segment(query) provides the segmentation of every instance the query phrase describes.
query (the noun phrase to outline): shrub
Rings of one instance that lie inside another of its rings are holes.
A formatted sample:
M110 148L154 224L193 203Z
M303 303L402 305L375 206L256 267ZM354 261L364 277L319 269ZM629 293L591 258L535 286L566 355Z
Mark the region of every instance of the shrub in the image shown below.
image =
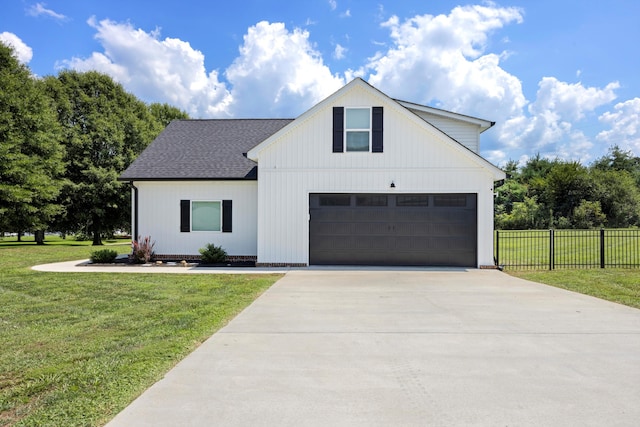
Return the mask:
M153 249L156 242L152 242L150 236L146 236L142 239L139 235L137 240L133 242L133 246L132 257L134 263L149 263L152 259L155 253Z
M91 263L113 263L117 257L117 253L115 250L107 249L101 249L103 250L92 251L90 257Z
M225 262L227 257L227 253L222 247L216 246L213 244L209 243L199 250L201 257L201 261L206 264L212 264Z

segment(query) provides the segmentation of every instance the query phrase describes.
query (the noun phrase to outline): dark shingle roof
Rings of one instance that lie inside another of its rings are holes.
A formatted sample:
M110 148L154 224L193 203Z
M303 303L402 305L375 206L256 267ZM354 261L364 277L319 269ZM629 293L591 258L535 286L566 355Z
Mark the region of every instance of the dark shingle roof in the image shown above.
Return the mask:
M291 122L293 119L221 119L217 120L177 120L170 123L165 129L120 176L119 180L164 180L211 179L257 179L257 164L246 158L244 154Z

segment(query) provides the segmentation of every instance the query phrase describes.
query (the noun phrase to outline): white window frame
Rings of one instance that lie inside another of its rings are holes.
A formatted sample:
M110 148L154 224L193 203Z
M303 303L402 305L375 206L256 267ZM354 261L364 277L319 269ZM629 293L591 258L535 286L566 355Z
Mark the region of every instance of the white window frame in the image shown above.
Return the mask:
M371 153L372 147L372 107L344 107L344 119L343 128L344 136L343 145L345 153ZM368 110L369 114L369 128L355 128L351 129L347 128L347 118L349 110ZM356 150L349 150L347 143L347 136L349 132L368 132L368 150L364 151Z
M190 211L190 226L191 232L200 232L217 233L221 233L222 231L223 211L222 213L223 205L222 200L191 200ZM194 229L194 222L193 213L194 215L193 204L196 203L218 203L219 207L219 219L218 230L198 230Z

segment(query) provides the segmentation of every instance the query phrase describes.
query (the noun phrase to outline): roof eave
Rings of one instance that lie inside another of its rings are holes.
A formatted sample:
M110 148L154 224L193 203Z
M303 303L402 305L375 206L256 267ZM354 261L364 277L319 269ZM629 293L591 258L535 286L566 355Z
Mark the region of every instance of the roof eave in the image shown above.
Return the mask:
M480 118L445 110L406 101L395 99L393 100L406 108L413 109L436 115L462 121L476 125L481 128L481 133L494 126L496 122L487 120Z

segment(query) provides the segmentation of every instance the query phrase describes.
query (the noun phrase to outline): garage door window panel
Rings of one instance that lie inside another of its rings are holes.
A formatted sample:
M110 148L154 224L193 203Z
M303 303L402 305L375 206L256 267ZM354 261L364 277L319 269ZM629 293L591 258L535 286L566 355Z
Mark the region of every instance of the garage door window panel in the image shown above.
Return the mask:
M363 196L356 196L356 206L361 207L384 207L388 206L388 197L385 195L367 195Z
M400 207L424 207L429 206L429 197L426 195L399 195L396 199L396 205Z
M466 207L467 203L467 195L435 195L434 198L434 206L439 207Z
M328 195L326 196L319 196L319 206L350 206L351 200L351 195Z

